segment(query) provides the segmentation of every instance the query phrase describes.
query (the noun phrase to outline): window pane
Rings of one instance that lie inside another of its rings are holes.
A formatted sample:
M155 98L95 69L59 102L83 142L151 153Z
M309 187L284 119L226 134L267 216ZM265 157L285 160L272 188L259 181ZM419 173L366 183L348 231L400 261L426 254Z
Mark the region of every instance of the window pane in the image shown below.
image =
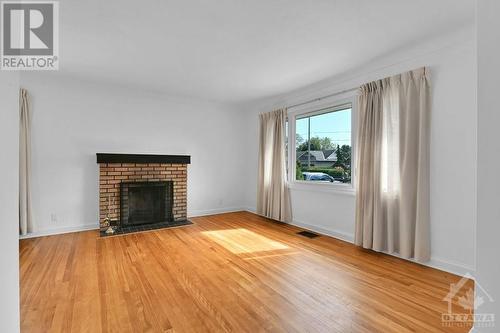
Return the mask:
M309 137L309 130L308 126L309 122L309 118L296 119L296 146L297 152L296 159L297 157L296 168L296 180L304 180L301 167L305 163L306 167L308 162L307 156L303 155L304 151L298 147L307 149L307 144Z
M310 116L303 117L296 120L296 179L309 181L339 183L351 183L351 107L349 106L343 109Z

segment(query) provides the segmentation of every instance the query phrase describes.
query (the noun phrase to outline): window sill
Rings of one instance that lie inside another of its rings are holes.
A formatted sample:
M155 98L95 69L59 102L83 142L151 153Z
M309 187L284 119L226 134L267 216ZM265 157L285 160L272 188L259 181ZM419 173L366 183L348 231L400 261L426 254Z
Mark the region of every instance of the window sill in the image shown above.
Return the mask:
M288 183L290 189L299 191L320 192L334 194L338 194L351 196L355 196L355 189L351 185L337 184L324 183L320 183L305 181L293 181Z

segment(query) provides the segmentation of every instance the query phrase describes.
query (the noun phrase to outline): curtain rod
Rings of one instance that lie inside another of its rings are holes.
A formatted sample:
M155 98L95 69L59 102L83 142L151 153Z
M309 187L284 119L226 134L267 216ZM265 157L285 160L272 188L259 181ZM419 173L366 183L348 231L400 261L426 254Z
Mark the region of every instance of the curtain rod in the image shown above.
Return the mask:
M345 93L355 91L359 89L359 87L355 87L357 88L353 88L344 90L334 93L317 98L302 102L286 107L288 108L292 108L297 107L322 100L331 97ZM409 71L409 72L413 72L417 70L422 70L424 76L426 75L428 71L426 66L423 66L423 67Z
M314 102L321 101L321 100L335 96L349 92L355 91L359 89L358 86L357 88L353 88L344 90L334 93L317 98L309 100L292 105L287 107L289 110L289 108L293 108L308 104Z

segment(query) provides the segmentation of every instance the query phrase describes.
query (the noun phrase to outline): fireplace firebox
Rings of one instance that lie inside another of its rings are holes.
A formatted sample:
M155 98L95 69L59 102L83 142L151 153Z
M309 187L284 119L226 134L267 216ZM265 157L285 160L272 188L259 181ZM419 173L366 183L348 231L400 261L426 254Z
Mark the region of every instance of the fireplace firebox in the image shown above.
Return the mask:
M173 181L158 181L156 182L122 182L120 185L120 225L124 227L173 221Z

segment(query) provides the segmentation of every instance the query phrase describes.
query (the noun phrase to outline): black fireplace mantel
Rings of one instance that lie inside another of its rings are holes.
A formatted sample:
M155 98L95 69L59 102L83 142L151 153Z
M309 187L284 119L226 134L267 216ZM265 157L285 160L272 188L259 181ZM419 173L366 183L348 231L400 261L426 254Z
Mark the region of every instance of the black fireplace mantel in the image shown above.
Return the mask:
M146 154L128 154L106 153L96 153L97 159L97 163L139 163L143 164L150 163L180 164L190 164L190 155L168 155Z

